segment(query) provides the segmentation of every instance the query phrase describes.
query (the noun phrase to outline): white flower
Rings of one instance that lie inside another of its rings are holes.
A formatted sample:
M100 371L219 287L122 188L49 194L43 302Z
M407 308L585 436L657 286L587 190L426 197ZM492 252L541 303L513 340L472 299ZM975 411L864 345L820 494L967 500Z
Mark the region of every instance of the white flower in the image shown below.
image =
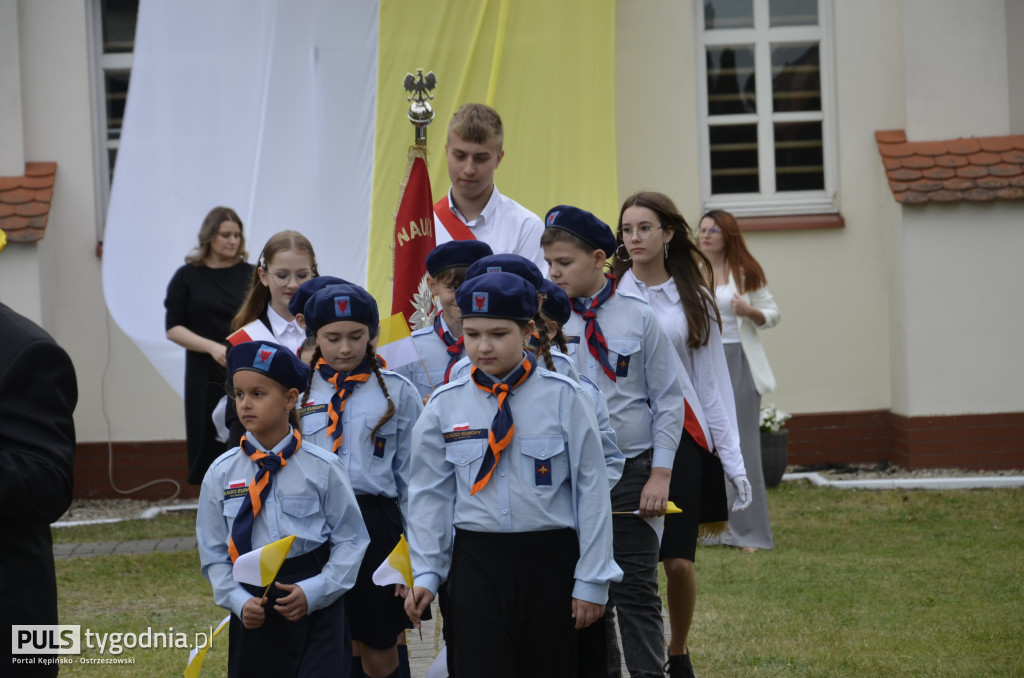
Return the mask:
M767 403L760 409L759 422L759 426L761 431L774 433L779 431L784 427L785 423L792 416L783 410L777 409L772 403Z

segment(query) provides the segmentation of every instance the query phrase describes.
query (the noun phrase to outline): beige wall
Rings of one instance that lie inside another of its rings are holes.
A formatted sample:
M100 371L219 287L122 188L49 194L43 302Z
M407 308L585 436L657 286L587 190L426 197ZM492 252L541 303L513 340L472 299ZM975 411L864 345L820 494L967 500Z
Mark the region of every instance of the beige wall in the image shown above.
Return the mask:
M1024 411L1024 364L1020 349L1024 323L1022 319L1020 256L1024 249L1024 205L1012 201L975 204L927 205L904 209L902 231L905 247L901 262L906 272L903 306L906 310L907 353L905 357L908 388L907 409L898 413L914 416L927 415Z
M101 261L95 256L96 238L93 155L93 132L85 2L61 0L22 0L18 2L25 158L29 161L57 161L58 169L46 237L38 246L38 275L19 275L7 266L8 256L21 260L32 256L23 246L11 245L0 256L0 300L41 294L41 323L70 354L76 367L80 396L75 415L78 438L82 442L108 440L108 434L113 441L180 439L184 438L183 403L107 315L101 287ZM19 260L17 270L29 269Z

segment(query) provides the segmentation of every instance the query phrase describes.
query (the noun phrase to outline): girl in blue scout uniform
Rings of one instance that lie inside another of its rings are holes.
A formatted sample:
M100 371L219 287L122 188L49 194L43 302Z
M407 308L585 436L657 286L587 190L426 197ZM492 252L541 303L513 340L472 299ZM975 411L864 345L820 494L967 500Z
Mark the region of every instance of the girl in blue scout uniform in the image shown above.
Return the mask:
M398 373L410 379L425 402L435 388L446 383L451 367L464 355L461 316L455 300L455 292L465 279L466 268L475 261L492 253L491 249L485 242L474 240L446 242L434 248L426 258L427 284L440 309L434 318L431 326L417 330L412 335L421 360L398 369Z
M229 635L229 676L349 676L351 650L342 596L353 584L369 539L346 472L336 456L304 439L297 428L296 403L310 370L285 346L269 342L246 342L233 347L227 356L228 372L233 380L235 407L247 430L239 446L218 457L211 465L201 486L196 528L202 573L212 585L216 603L232 612ZM286 561L264 599L262 589L233 581L233 561L240 555L290 535L296 535Z
M447 579L451 601L451 641L448 647L449 670L456 676L575 676L576 653L573 630L588 626L602 615L609 582L622 576L611 554L611 518L600 438L591 403L577 384L538 365L532 353L524 351L538 306L537 289L517 275L501 272L468 279L456 292L472 371L436 390L415 427L408 533L415 585L406 598L406 611L417 626L441 582Z
M656 533L643 521L630 514L637 510L642 517L662 515L666 511L673 461L684 423L685 401L672 346L648 304L641 298L616 290L615 281L603 271L617 244L610 228L589 212L561 204L547 213L542 242L551 280L565 291L572 303L573 315L563 329L568 337L579 338L569 345L579 371L594 381L607 397L610 416L620 450L626 458L622 476L611 492L612 510L626 513L614 519L615 559L624 572L622 582L611 587L610 599L617 616L627 666L633 676L662 676L665 650L657 576L659 545Z
M371 539L354 587L346 596L345 603L356 651L362 658L362 669L369 678L397 677L398 657L395 638L410 623L404 612L402 599L394 596L394 589L373 584L371 575L396 546L402 533L407 501L412 430L422 408L421 399L408 379L383 369L372 343L380 328L376 301L361 287L349 284L327 286L311 297L304 308L305 327L316 336L317 344L311 363L313 369L302 402L302 427L307 438L337 454L346 468Z

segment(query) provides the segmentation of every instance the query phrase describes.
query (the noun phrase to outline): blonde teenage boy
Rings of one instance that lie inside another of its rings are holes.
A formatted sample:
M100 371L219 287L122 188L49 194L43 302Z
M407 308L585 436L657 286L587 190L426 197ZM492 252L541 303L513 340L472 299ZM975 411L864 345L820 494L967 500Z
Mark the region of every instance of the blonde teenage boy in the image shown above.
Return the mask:
M434 206L436 243L441 244L453 240L479 240L488 244L495 254L510 253L522 256L534 262L544 274L547 269L539 243L544 224L538 216L510 198L500 193L494 183L494 173L504 156L502 121L496 110L483 104L469 103L459 108L450 121L445 149L451 188Z

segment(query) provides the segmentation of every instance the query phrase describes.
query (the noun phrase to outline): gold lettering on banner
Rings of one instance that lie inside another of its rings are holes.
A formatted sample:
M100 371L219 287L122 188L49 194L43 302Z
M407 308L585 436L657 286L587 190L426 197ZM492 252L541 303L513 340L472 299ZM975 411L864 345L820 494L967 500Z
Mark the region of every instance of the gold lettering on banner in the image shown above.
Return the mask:
M433 220L429 218L420 218L418 225L416 221L410 221L408 229L403 229L398 231L396 239L398 248L418 237L433 236Z

